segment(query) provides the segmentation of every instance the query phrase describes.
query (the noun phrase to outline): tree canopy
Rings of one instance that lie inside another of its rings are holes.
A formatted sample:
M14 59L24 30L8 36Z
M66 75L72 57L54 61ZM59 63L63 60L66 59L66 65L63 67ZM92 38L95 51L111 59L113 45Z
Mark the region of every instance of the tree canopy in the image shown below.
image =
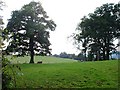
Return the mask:
M74 33L73 37L77 43L78 44L82 43L82 48L83 46L82 52L85 53L85 57L86 55L91 57L91 59L92 61L94 57L95 60L109 60L109 56L111 51L115 50L115 44L113 42L116 38L117 40L120 35L120 6L119 2L118 4L109 3L111 4L106 3L108 4L104 4L100 7L96 8L97 9L93 12L95 13L91 13L87 16L84 16L81 20L81 21L78 25L76 31L77 29L77 33Z
M50 34L49 36L50 30L53 31L55 30L56 25L53 20L52 21L44 10L40 2L35 2L33 1L28 4L23 6L20 10L16 10L12 12L11 19L8 20L8 23L6 29L4 31L3 36L7 34L9 36L10 40L10 42L6 51L9 52L17 52L21 55L31 54L29 55L31 56L30 63L34 63L34 55L36 51L38 53L44 55L50 54L50 50L52 50L48 47L52 44L49 41Z

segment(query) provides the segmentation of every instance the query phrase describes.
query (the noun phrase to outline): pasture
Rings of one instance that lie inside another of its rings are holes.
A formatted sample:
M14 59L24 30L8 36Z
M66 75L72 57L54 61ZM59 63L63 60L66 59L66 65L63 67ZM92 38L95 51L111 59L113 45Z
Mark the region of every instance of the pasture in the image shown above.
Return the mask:
M17 63L21 68L21 72L16 74L16 88L117 88L118 86L118 60L103 61L87 62L80 62L73 60L69 59L65 59L52 57L48 57L36 56L35 58L35 62L42 60L43 62L43 64L26 64L29 62L29 58L26 56L27 57L22 57L16 58L16 62L13 58L12 63ZM9 86L13 88L14 85ZM24 63L22 64L18 64L18 62L20 63Z
M65 63L78 62L75 60L70 59L60 58L49 56L35 56L34 59L36 60L34 60L36 64L38 61L42 61L43 64L58 63ZM26 56L24 57L15 57L11 59L10 59L13 64L18 64L29 63L30 57L31 56ZM11 58L10 55L9 58Z

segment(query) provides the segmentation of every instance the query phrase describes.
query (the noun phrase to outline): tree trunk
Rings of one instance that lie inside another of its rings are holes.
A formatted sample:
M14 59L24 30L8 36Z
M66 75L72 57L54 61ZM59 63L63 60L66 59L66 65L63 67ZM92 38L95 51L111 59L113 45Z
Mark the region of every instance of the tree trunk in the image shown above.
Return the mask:
M110 41L111 40L107 39L107 43L106 47L107 45L106 54L106 59L109 60L110 49L109 45Z
M103 51L103 59L106 60L107 60L107 51L106 53L107 49L107 40L105 36L104 40Z
M98 49L97 54L97 61L101 60L100 59L100 51Z
M34 63L34 52L33 45L34 47L33 38L32 36L30 39L30 54L31 60L30 58L30 63Z
M86 52L87 48L85 48L85 53L84 51L85 56L85 60L83 61L87 61Z
M106 59L109 60L109 49L107 49L107 52Z
M103 46L103 60L107 59L106 58L105 53L105 46Z

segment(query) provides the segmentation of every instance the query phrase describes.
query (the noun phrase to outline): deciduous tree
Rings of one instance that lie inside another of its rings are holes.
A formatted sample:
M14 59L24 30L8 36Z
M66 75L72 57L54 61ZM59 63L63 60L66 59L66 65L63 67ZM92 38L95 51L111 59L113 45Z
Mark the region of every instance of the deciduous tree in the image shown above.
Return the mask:
M53 20L52 21L44 10L40 2L35 2L33 1L28 4L23 6L20 10L13 11L11 19L8 20L8 23L6 29L5 29L3 34L7 34L8 35L10 39L10 43L7 49L8 52L17 52L22 55L29 54L30 52L31 60L30 58L30 63L34 63L34 58L35 52L39 52L41 54L46 54L44 55L50 54L50 50L52 50L48 47L51 45L49 41L49 36L50 38L49 32L50 34L49 30L54 31L56 26L56 25Z
M105 4L100 7L96 8L97 9L93 12L95 13L90 13L87 18L87 16L86 16L81 19L82 20L78 25L77 27L78 33L75 33L73 37L74 37L75 41L79 42L78 43L82 42L82 45L84 49L82 50L85 51L90 51L95 56L96 60L100 59L104 59L109 60L110 51L115 50L115 46L113 42L116 38L117 40L120 35L120 6L119 2L118 4L109 3L111 4L106 3L108 4Z

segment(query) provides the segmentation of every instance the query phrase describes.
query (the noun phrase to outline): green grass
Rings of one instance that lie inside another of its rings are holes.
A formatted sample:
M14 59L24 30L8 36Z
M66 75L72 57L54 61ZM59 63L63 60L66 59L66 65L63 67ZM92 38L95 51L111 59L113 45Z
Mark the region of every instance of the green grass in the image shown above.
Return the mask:
M38 61L42 61L43 64L58 63L65 63L78 62L75 60L70 59L60 58L49 56L35 56L34 59L36 60L34 60L36 64ZM12 57L11 62L15 64L22 63L29 63L30 57L31 56L24 56L26 57L21 57L13 58ZM11 58L10 55L9 58Z
M18 73L17 78L17 88L116 88L118 84L118 61L116 60L105 61L87 62L75 62L72 60L71 60L63 59L51 57L41 57L42 61L43 60L44 64L20 64L20 66L22 70L23 75L21 77ZM70 63L64 63L66 62L72 62ZM56 62L55 60L52 59L56 59ZM46 61L44 61L45 58ZM38 58L40 57L35 57ZM50 62L51 64L48 63ZM63 62L61 61L63 60ZM53 62L54 61L54 64Z

